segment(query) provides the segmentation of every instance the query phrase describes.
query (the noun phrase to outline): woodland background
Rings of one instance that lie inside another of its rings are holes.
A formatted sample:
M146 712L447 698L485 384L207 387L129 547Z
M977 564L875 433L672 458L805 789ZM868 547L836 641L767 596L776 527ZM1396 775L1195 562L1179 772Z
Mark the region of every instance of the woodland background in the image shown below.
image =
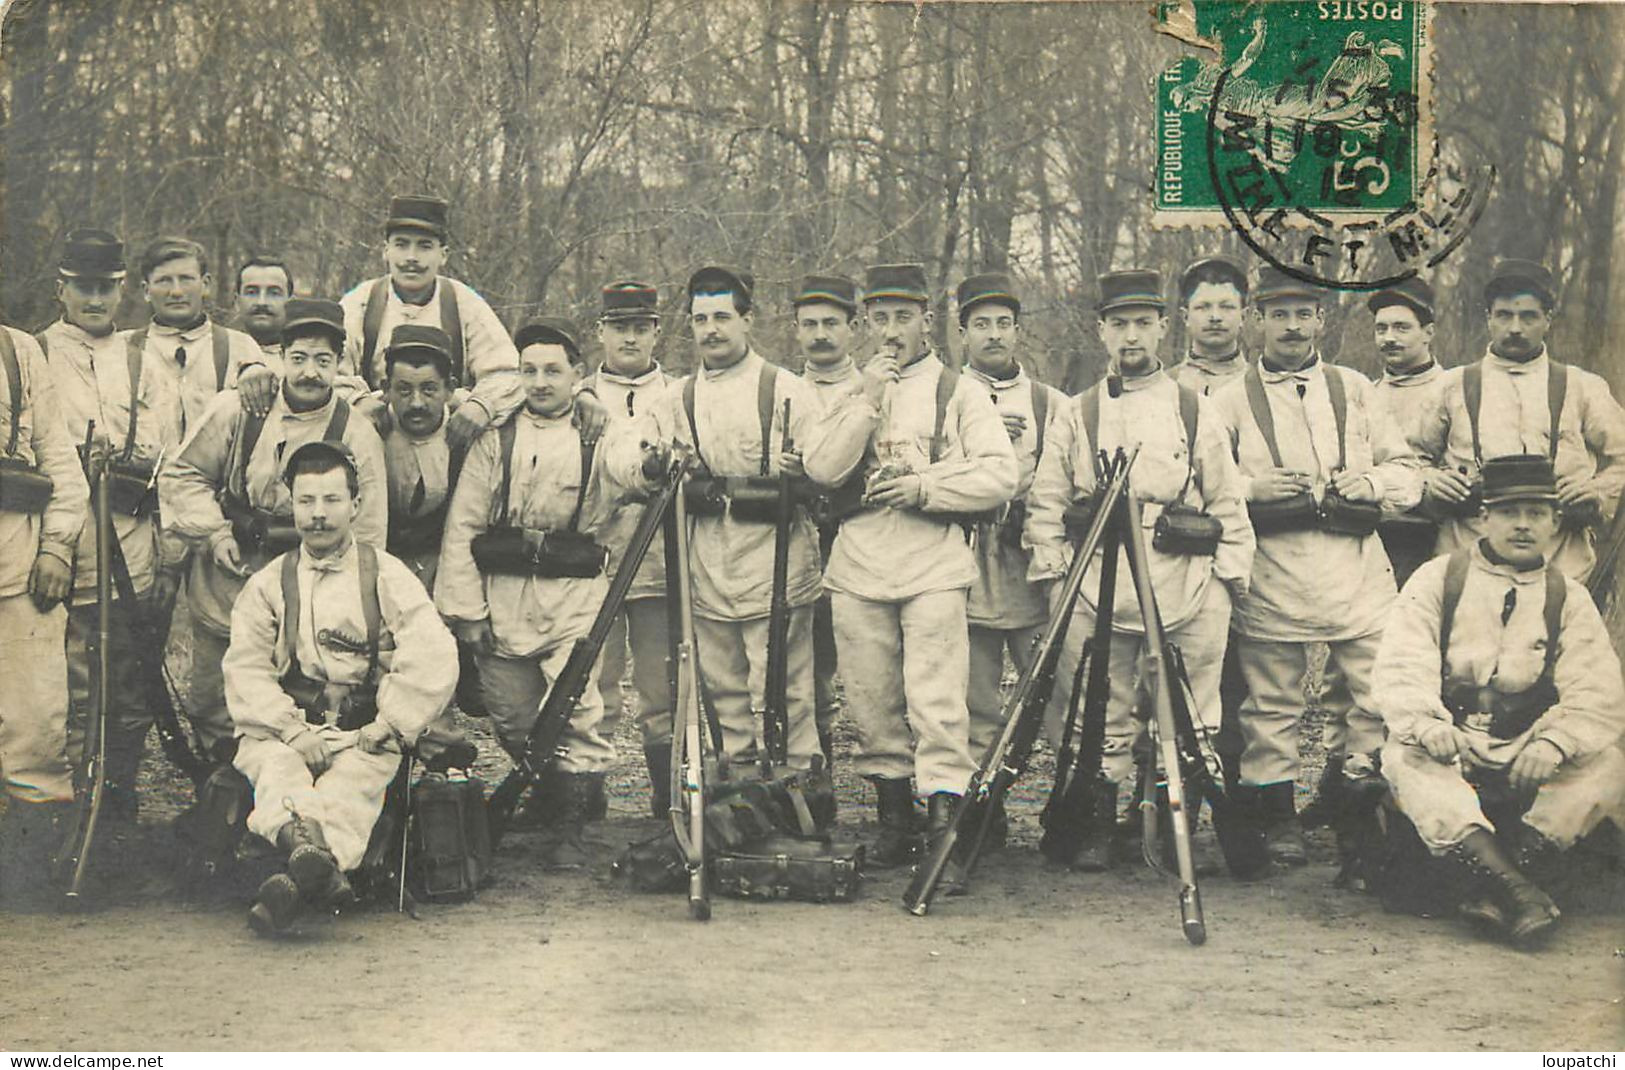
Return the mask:
M29 329L52 319L54 267L63 233L78 224L110 227L136 247L160 232L188 233L210 249L217 303L229 310L235 267L254 251L286 255L301 293L335 296L380 269L381 221L390 193L430 191L454 202L451 273L477 286L510 325L543 310L590 321L602 282L626 274L652 279L672 301L693 266L714 259L752 267L759 283L758 337L769 355L790 355L788 295L802 272L893 260L925 261L939 297L938 335L949 333L948 294L966 272L1006 267L1024 286L1026 359L1038 376L1073 389L1096 378L1104 361L1093 333L1094 276L1115 267L1150 264L1170 271L1195 254L1246 251L1227 231L1155 231L1147 224L1154 149L1152 78L1187 46L1152 31L1148 3L866 3L778 0L13 0L0 32L0 315ZM1564 285L1554 350L1625 388L1623 295L1622 162L1625 140L1625 10L1601 6L1439 4L1434 16L1439 141L1499 169L1493 200L1473 233L1432 278L1444 298L1436 349L1446 365L1477 356L1485 343L1479 288L1495 255L1519 255L1552 263ZM1362 298L1341 296L1325 347L1339 361L1377 370ZM661 359L679 370L691 362L680 315L666 316ZM140 320L139 286L131 283L122 316Z

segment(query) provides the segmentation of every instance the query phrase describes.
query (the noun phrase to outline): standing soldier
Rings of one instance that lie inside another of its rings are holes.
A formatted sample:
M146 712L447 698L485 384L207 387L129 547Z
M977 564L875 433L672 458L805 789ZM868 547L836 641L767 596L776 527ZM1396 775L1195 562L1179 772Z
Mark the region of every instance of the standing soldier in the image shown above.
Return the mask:
M1016 497L989 522L977 526L971 543L979 574L970 589L967 606L969 657L967 698L972 756L981 755L1001 731L1001 678L1007 648L1018 671L1026 671L1035 642L1049 615L1042 588L1028 581L1029 555L1020 542L1028 506L1027 495L1054 419L1066 396L1027 375L1016 358L1021 304L1009 277L1001 272L967 277L957 289L958 314L968 381L986 389L1011 441L1017 461ZM1003 843L1005 824L1001 800L990 834L994 848Z
M446 439L446 416L452 391L450 342L446 334L436 326L401 325L384 352L384 397L392 416L382 442L389 492L388 551L406 565L432 595L446 517L466 451L452 449Z
M501 743L513 758L523 753L536 718L567 663L574 643L588 633L609 587L602 572L608 555L596 537L617 501L645 489L635 435L625 425L594 445L571 421L573 396L586 367L572 327L567 321L549 318L521 327L515 336L525 394L524 406L500 430L482 435L471 447L449 509L434 599L460 640L474 649L484 700ZM587 679L561 738L562 753L554 765L560 811L553 815L544 853L548 868L579 868L589 861L582 838L613 756L612 744L601 735L602 699L594 679Z
M239 325L260 346L263 363L277 375L281 370L281 333L286 320L286 304L294 291L291 273L284 260L275 256L258 254L243 263L237 271L235 297Z
M355 539L378 548L386 543L388 508L387 479L381 443L369 421L356 417L332 389L344 340L342 309L332 301L296 298L288 303L283 346L284 376L267 417L252 416L235 392L220 393L209 405L173 463L165 465L158 479L165 526L197 544L186 584L194 634L189 712L204 749L222 762L230 757L235 733L227 708L221 672L228 641L231 609L249 575L299 541L291 517L290 491L282 478L289 455L301 444L319 438L345 444L356 457L360 478L360 504L354 527Z
M623 685L629 644L638 709L637 717L651 788L651 814L664 820L670 807L671 714L672 705L664 554L657 548L647 554L628 593L626 606L606 639L599 666L598 684L605 711L599 733L612 744L624 709ZM601 309L596 329L603 351L602 361L591 381L611 420L618 425L635 423L646 417L665 395L670 381L654 358L659 326L657 289L650 283L629 280L610 283L601 290ZM601 532L614 568L625 551L642 512L639 507L628 505L617 508Z
M842 397L861 389L861 377L851 356L858 319L857 285L852 279L832 274L805 275L801 289L792 301L797 345L804 362L803 379L810 384L823 412L828 410ZM833 761L833 726L837 705L836 688L837 654L828 592L823 593L815 607L813 628L815 705L820 744L828 764ZM838 527L833 522L819 525L820 561L828 562Z
M361 283L342 297L346 328L345 371L360 376L372 390L382 386L384 371L379 358L398 324L437 325L450 337L453 386L470 388L469 396L457 405L446 429L450 443L465 448L483 429L500 423L520 405L524 394L519 380L517 354L503 325L486 301L468 285L439 273L448 256L448 206L445 201L426 196L396 196L390 202L382 254L388 273Z
M1295 781L1300 769L1297 735L1305 703L1304 686L1309 643L1329 645L1326 746L1333 777L1365 777L1372 773L1371 756L1382 743L1382 725L1372 706L1370 673L1382 627L1395 592L1391 565L1375 531L1382 506L1404 510L1419 500L1418 476L1406 443L1375 396L1375 386L1352 369L1324 365L1315 346L1325 323L1318 289L1266 266L1253 293L1254 315L1263 329L1261 362L1212 397L1248 487L1247 502L1257 540L1250 585L1236 600L1234 618L1238 655L1249 695L1241 709L1240 791L1260 816L1270 857L1293 866L1308 862L1295 804Z
M690 553L698 663L705 692L719 723L726 755L740 761L757 756L756 716L765 709L766 653L773 584L778 476L797 459L784 453L787 401L791 446L805 444L819 421L817 398L804 381L763 358L751 344L754 281L749 273L724 266L705 266L687 280L688 314L697 356L695 372L671 388L653 414L655 442L680 443L694 451L702 471L690 481L692 527ZM786 674L787 758L789 768L806 771L819 751L812 680L812 615L821 588L815 526L798 504L788 534ZM747 512L734 495L737 487L772 505ZM715 490L704 507L696 503L704 486Z
M824 417L804 456L807 474L819 483L862 495L838 534L825 572L849 708L860 737L856 772L875 783L880 837L867 858L877 866L899 866L915 852L914 792L927 800L932 840L946 831L975 766L969 747L967 598L979 572L962 525L1011 499L1017 488L1017 462L1010 438L985 390L939 360L931 347L929 298L922 264L877 265L867 270L864 299L867 324L884 347L864 365L861 392L842 397Z
M10 671L0 694L0 775L4 780L8 803L0 819L0 910L28 910L46 905L52 896L47 881L51 856L61 841L54 827L74 798L73 774L65 752L68 696L64 646L67 611L59 604L69 596L75 542L85 521L88 487L59 410L52 379L36 341L22 332L0 325L0 481L0 645Z
M236 386L249 410L261 416L270 409L276 384L275 369L268 366L258 344L251 336L211 321L204 307L213 284L205 251L200 244L182 237L159 237L146 246L140 261L143 294L151 309L152 322L130 333L130 345L144 348L143 364L169 376L177 389L182 435L201 421L205 410L219 392Z
M1375 395L1424 465L1436 466L1443 460L1441 455L1428 455L1420 439L1423 422L1438 410L1445 385L1452 374L1438 365L1432 354L1436 300L1432 288L1422 279L1414 277L1374 293L1366 302L1374 317L1375 341L1385 367ZM1395 570L1396 584L1401 587L1418 565L1432 557L1437 537L1437 523L1418 506L1402 513L1386 509L1379 533Z
M1255 543L1244 505L1244 485L1231 454L1228 433L1213 401L1172 380L1156 355L1167 325L1160 274L1147 270L1127 270L1100 276L1099 330L1110 359L1106 383L1093 386L1061 409L1032 485L1025 537L1032 548L1031 579L1047 584L1064 576L1071 557L1063 514L1074 501L1091 495L1097 483L1095 456L1101 451L1141 448L1129 481L1144 508L1142 521L1147 527L1166 514L1204 518L1202 532L1188 524L1192 539L1152 540L1146 559L1164 630L1183 655L1196 708L1191 711L1197 732L1211 736L1220 723L1219 687L1233 600L1247 592ZM1110 686L1097 801L1074 868L1101 871L1112 866L1119 786L1133 770L1133 745L1140 729L1134 710L1146 633L1125 550L1116 567L1109 663ZM1057 670L1063 690L1069 688L1086 639L1093 634L1101 561L1091 562ZM1194 821L1203 800L1195 795L1186 800L1188 819ZM1052 718L1051 738L1059 739L1057 719Z
M94 423L98 449L110 450L113 524L117 540L111 584L114 596L110 653L110 723L105 726L106 775L103 811L115 819L133 821L136 815L135 781L143 744L153 719L142 674L143 658L162 658L149 623L157 613L167 617L173 606L175 573L160 577L155 469L163 455L173 457L179 446L178 398L171 379L145 363L143 348L126 345L126 337L114 333L113 314L125 268L122 242L108 232L84 229L68 233L56 291L64 314L40 335L69 439L82 444ZM68 730L68 757L78 767L92 707L91 652L97 625L97 549L93 524L87 524L78 541L74 566L75 583L67 626L68 681L73 713Z
M1625 814L1625 753L1618 744L1625 727L1625 685L1603 621L1583 586L1551 564L1543 551L1556 544L1558 485L1550 460L1539 454L1490 458L1482 465L1483 538L1420 567L1402 592L1385 629L1376 666L1376 695L1389 732L1381 767L1399 807L1434 854L1455 854L1468 864L1479 886L1461 910L1469 920L1525 946L1551 933L1559 910L1536 880L1547 876L1563 851L1607 817ZM1478 794L1516 798L1521 817L1491 825Z
M1558 541L1549 556L1550 563L1584 583L1595 564L1595 529L1607 522L1625 484L1625 412L1612 396L1605 381L1593 373L1554 361L1545 342L1558 300L1551 272L1535 262L1508 259L1496 263L1484 294L1490 340L1488 353L1477 363L1465 366L1444 388L1441 402L1417 435L1423 452L1444 461L1428 475L1427 498L1448 517L1441 524L1437 553L1444 554L1474 543L1482 534L1482 519L1473 485L1483 460L1504 455L1543 453L1555 464L1561 516Z
M1171 372L1177 382L1206 396L1241 376L1249 365L1240 343L1249 286L1246 270L1241 263L1228 257L1214 256L1193 261L1180 276L1180 304L1189 345L1185 359Z
M290 452L285 476L300 543L251 577L231 611L231 642L224 655L227 700L239 742L234 763L255 789L247 827L287 855L287 870L263 881L248 919L258 934L271 935L287 928L303 906L332 911L354 900L345 873L358 867L402 757L446 705L455 681L444 669L453 656L453 642L422 586L398 560L351 535L362 508L357 462L344 444L311 439Z

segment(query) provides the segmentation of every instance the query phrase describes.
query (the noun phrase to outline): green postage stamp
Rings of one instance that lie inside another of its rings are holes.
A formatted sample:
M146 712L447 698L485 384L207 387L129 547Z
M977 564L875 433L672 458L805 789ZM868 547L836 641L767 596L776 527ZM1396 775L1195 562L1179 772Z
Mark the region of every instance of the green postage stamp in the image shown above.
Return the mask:
M1420 268L1459 231L1464 233L1482 183L1442 181L1435 165L1428 5L1417 0L1165 0L1154 9L1159 29L1194 47L1159 76L1156 86L1155 222L1165 226L1231 225L1261 254L1332 285L1363 289Z

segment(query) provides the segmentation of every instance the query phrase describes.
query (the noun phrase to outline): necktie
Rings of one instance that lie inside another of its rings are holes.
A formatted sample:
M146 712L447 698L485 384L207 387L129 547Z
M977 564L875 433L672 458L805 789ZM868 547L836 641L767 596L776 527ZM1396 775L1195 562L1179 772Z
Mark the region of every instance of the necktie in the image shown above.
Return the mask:
M1501 622L1503 627L1508 623L1516 605L1516 586L1509 589L1505 597L1501 618Z
M184 370L186 366L187 358L187 353L184 346L178 346L175 352L175 359L180 368Z
M426 484L420 474L410 500L407 512L409 516L415 516L422 507L426 497Z

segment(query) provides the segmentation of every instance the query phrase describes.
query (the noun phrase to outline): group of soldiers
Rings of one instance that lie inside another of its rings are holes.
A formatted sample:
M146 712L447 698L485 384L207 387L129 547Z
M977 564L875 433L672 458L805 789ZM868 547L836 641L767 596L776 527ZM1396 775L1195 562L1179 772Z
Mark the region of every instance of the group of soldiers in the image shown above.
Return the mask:
M1599 376L1554 360L1545 343L1559 296L1549 271L1529 261L1500 260L1482 294L1491 344L1483 359L1446 370L1433 358L1435 294L1418 278L1371 295L1367 303L1385 370L1379 383L1320 359L1326 292L1279 270L1211 256L1184 267L1171 301L1156 270L1115 271L1099 277L1098 330L1110 360L1106 378L1073 398L1032 378L1019 363L1022 299L1004 273L966 277L955 290L963 369L933 345L932 294L920 264L874 265L862 280L811 274L791 301L801 374L766 358L752 342L761 309L750 272L716 264L694 272L680 300L694 348L694 374L668 377L655 357L662 307L656 286L629 279L602 288L596 370L574 323L545 317L510 333L474 289L441 273L450 240L445 201L397 196L382 230L385 272L334 301L298 297L286 263L257 256L236 273L241 332L211 321L206 251L180 237L150 242L136 264L152 321L130 332L113 325L126 263L118 237L88 228L68 234L57 288L63 316L37 336L0 329L0 636L11 671L0 695L0 764L10 801L0 825L0 907L48 901L51 851L82 783L98 575L85 469L98 456L119 485L103 813L133 822L135 776L154 713L140 679L178 597L186 599L194 652L183 705L200 748L254 786L248 829L288 854L287 869L262 885L250 918L261 932L284 929L302 907L341 905L403 755L455 740L447 708L487 714L502 745L517 758L573 644L588 632L640 513L676 454L715 481L789 478L808 489L788 531L730 500L690 518L689 568L700 680L727 757L746 769L760 746L776 539L788 538L785 765L795 772L831 763L838 693L856 734L852 770L874 786L876 826L866 864L903 866L946 832L985 747L1000 733L1005 655L1025 670L1073 554L1073 509L1097 489L1102 454L1138 449L1130 480L1147 531L1178 527L1187 537L1152 540L1148 571L1166 633L1184 655L1197 732L1226 758L1230 802L1251 815L1276 863L1308 861L1296 804L1311 644L1325 644L1325 804L1382 782L1432 853L1462 857L1479 877L1464 913L1521 943L1550 932L1559 912L1530 875L1607 818L1625 817L1625 684L1585 582L1625 480L1625 415ZM628 662L656 816L670 808L672 691L666 560L647 555L533 806L549 866L584 864L583 827L602 817ZM1118 813L1142 733L1144 630L1127 564L1116 571L1099 799L1073 868L1098 871L1116 864ZM1077 601L1047 724L1058 739L1100 590L1098 557ZM1475 790L1497 776L1524 800L1516 829L1490 822ZM1174 303L1190 347L1172 366L1161 354ZM1255 360L1241 345L1249 312L1263 345Z

